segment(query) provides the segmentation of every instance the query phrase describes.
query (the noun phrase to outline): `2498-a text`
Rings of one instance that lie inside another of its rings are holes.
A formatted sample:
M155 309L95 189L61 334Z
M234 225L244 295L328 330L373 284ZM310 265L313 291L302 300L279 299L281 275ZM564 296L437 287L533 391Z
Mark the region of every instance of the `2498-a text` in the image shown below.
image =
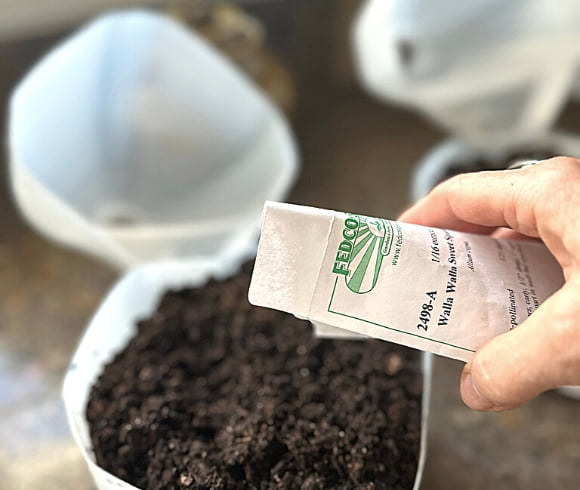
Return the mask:
M429 323L432 317L432 312L434 308L433 304L435 301L437 293L436 291L428 291L425 293L428 298L425 303L421 304L421 309L419 315L418 322L416 326L418 330L423 330L426 332L428 331Z

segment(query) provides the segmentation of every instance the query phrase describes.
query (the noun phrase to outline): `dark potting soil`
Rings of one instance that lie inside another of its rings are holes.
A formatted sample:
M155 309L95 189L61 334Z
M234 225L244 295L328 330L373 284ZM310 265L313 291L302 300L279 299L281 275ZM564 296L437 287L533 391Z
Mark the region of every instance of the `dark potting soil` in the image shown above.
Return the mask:
M105 369L91 391L87 414L96 460L106 470L142 489L412 489L418 462L422 381L419 353L390 343L372 340L323 340L313 337L311 325L281 312L254 307L246 301L251 265L247 264L239 275L221 282L213 280L203 287L167 292L152 317L138 323L138 333Z

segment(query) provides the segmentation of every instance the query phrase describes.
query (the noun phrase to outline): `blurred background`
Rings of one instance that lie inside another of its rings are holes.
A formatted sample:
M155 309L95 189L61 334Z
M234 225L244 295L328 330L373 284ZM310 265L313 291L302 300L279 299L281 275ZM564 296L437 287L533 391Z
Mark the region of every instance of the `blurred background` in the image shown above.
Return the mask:
M384 19L384 34L359 34L359 44L353 44L353 28L363 9L382 3L353 0L283 0L232 2L203 1L63 0L0 0L0 105L3 115L2 135L7 135L9 97L20 80L46 53L96 15L113 8L145 6L176 20L208 41L240 68L287 118L297 144L300 166L298 177L288 200L297 203L392 218L443 177L462 171L504 167L514 159L547 156L576 150L575 134L580 131L580 104L574 101L578 57L567 49L580 27L565 16L527 15L532 9L502 11L501 2L474 2L475 10L462 13L462 2L443 2L438 18L423 1L409 1L406 8L383 17L379 6L372 19ZM47 240L26 225L11 196L8 150L2 154L0 215L0 489L90 489L95 488L69 432L60 395L63 373L89 318L119 274L119 268ZM428 455L422 489L576 489L580 478L580 404L551 391L520 409L500 414L477 413L466 408L459 399L458 384L462 363L436 357L430 417ZM525 67L496 87L471 69L473 64L487 69L490 78L515 66L506 54L509 47L510 56L525 57ZM528 39L531 31L565 33L559 35ZM399 59L397 67L386 62L381 73L381 54ZM521 33L513 50L505 32ZM536 83L534 77L557 72L557 78ZM522 109L535 89L534 110ZM537 18L552 22L544 31L538 29ZM434 51L432 58L421 59L426 45ZM529 58L534 48L550 55ZM484 38L461 38L474 30ZM123 47L110 43L110 54ZM570 2L578 15L580 5ZM48 98L53 87L44 86ZM552 93L544 87L560 87ZM533 119L535 127L523 125Z

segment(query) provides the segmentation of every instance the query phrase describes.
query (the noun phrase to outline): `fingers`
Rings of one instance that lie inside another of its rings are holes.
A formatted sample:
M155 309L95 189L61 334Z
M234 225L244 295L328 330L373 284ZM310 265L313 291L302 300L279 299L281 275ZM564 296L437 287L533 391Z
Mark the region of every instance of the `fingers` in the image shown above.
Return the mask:
M429 194L400 216L400 220L423 225L479 233L490 233L497 227L507 227L526 235L535 237L539 236L537 222L538 210L548 209L552 203L551 194L556 196L561 189L561 183L572 177L576 178L580 176L580 161L561 157L541 162L533 166L517 170L491 171L459 175L439 185Z
M496 171L460 175L441 184L401 216L400 220L423 225L468 232L492 234L497 238L532 237L541 239L561 265L567 282L565 286L546 301L523 323L515 329L490 341L478 351L470 363L465 366L461 382L461 393L466 404L475 409L484 410L502 410L519 406L545 390L568 384L580 384L580 304L578 297L580 286L580 236L577 225L580 221L580 159L557 157L520 170Z
M428 195L405 213L402 218L418 224L423 224L427 223L431 226L456 229L460 231L466 231L466 227L484 232L499 227L508 227L516 229L513 217L516 202L522 193L522 188L529 189L527 176L533 168L516 171L493 171L465 174L459 175L439 185Z
M462 201L462 197L465 193L464 184L470 185L474 177L487 179L486 174L491 172L481 172L476 174L467 174L459 175L438 185L425 197L420 200L400 216L397 220L421 225L452 229L458 231L482 234L490 234L497 226L505 226L498 219L498 224L487 225L481 222L475 210L466 213L466 208L473 208L473 202Z
M577 300L579 284L568 283L559 291L541 305L536 312L517 328L488 342L465 367L461 380L461 393L465 404L477 410L491 410L498 411L516 407L530 400L543 391L567 384L580 384L580 307Z

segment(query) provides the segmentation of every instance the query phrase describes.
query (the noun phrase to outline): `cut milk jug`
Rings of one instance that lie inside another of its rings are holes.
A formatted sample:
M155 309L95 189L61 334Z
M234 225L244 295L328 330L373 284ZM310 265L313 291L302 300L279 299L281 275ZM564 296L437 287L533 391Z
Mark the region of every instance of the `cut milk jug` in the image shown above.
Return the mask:
M248 297L252 304L282 310L311 321L322 331L332 329L390 341L437 354L466 361L489 339L515 328L536 310L540 304L564 284L561 268L544 245L536 241L500 240L485 236L458 232L315 208L269 202L265 206L258 252Z
M122 270L144 263L184 258L214 257L217 253L232 254L232 241L254 243L260 215L265 199L282 199L296 174L298 156L292 133L285 119L257 87L226 58L194 32L166 16L149 11L131 10L109 13L93 21L52 50L20 83L11 97L9 120L10 172L12 190L23 216L40 232L54 240L100 258Z

